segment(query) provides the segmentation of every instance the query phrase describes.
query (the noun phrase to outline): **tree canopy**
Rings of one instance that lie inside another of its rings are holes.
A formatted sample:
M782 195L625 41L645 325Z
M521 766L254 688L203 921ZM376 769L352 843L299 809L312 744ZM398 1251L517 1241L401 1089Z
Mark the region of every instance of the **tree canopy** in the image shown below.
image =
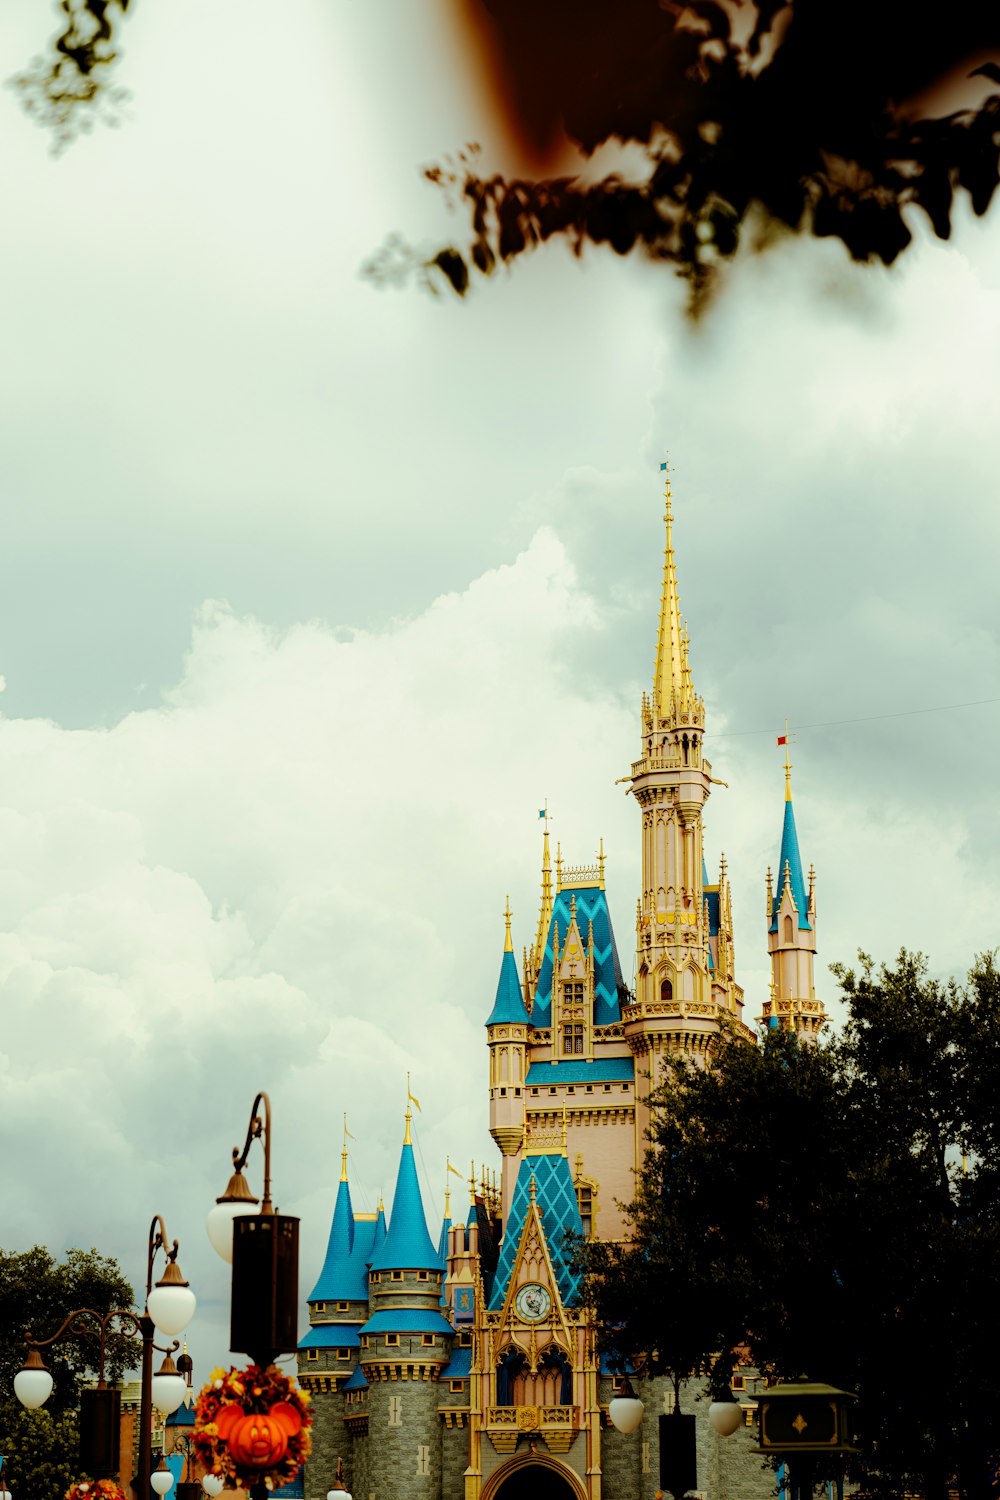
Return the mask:
M991 1419L1000 1399L992 1320L981 1313L1000 1296L1000 1158L995 1100L1000 1092L1000 976L991 957L978 959L964 986L930 980L924 959L902 952L894 965L877 968L864 954L857 970L837 969L849 1014L841 1034L811 1046L782 1031L767 1031L758 1047L724 1033L713 1065L703 1072L677 1058L657 1094L652 1143L630 1211L632 1236L628 1244L589 1244L583 1252L588 1293L605 1325L604 1344L620 1358L666 1370L679 1380L703 1372L715 1388L726 1383L737 1357L746 1357L768 1375L815 1378L857 1392L858 1470L868 1494L984 1495L997 1436Z
M35 1500L61 1500L70 1482L79 1477L77 1407L81 1385L97 1374L98 1339L69 1337L40 1351L54 1378L54 1389L43 1410L25 1411L13 1393L13 1378L26 1360L25 1334L41 1340L53 1335L70 1312L87 1307L103 1315L113 1309L133 1311L134 1291L115 1261L94 1251L70 1250L61 1264L42 1246L18 1254L0 1250L0 1452L6 1456L5 1473L12 1489ZM107 1341L105 1375L109 1383L119 1381L125 1369L137 1362L138 1346L134 1340L113 1332Z
M475 147L425 171L469 223L468 236L429 255L413 250L395 235L365 268L375 282L399 280L414 270L465 294L475 274L487 275L548 240L561 239L579 253L588 245L644 254L677 270L690 284L692 310L701 307L721 266L747 241L759 248L781 231L835 237L855 260L893 263L912 241L911 210L920 211L941 239L951 234L956 193L963 192L978 216L989 209L1000 175L1000 74L1000 9L990 0L959 0L951 5L915 6L906 0L624 0L451 0L469 70L479 69L520 145L541 164L566 142L588 157L609 144L630 147L629 167L588 174L505 176L482 169ZM114 80L120 35L131 0L58 0L63 24L49 51L13 80L24 103L62 146L97 117L114 119L125 92Z

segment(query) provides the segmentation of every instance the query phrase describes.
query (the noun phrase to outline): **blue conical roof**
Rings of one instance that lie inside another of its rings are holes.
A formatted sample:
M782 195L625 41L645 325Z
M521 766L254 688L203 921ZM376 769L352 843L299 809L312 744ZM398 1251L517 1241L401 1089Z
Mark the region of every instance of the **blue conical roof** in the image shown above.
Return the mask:
M798 924L800 929L812 930L807 913L808 905L791 796L787 795L785 803L782 838L775 895L772 904L771 932L777 932L777 915L784 886L786 865L789 871L791 891L798 913Z
M449 1238L449 1234L452 1223L451 1216L445 1216L442 1222L442 1226L439 1238L438 1251L438 1255L442 1270L446 1269L447 1265Z
M505 949L502 962L494 1007L485 1025L489 1026L499 1024L529 1024L529 1017L525 1008L514 955L510 949Z
M403 1145L388 1230L380 1249L373 1255L371 1270L402 1269L425 1269L437 1271L441 1269L438 1254L429 1234L415 1164L412 1146L408 1140Z
M349 1184L345 1176L339 1185L325 1259L319 1278L307 1301L354 1300L366 1300L368 1295L365 1269L362 1259L354 1252L361 1247L355 1243L355 1229Z
M370 1249L369 1265L379 1251L387 1236L387 1225L383 1206L380 1201L377 1216L372 1243Z

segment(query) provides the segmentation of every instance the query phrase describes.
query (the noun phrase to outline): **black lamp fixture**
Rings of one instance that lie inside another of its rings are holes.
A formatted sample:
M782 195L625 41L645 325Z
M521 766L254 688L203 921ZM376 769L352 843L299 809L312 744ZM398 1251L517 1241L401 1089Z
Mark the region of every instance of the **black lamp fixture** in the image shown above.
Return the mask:
M271 1202L271 1103L263 1090L255 1098L243 1151L233 1148L233 1168L229 1183L208 1216L207 1228L211 1243L222 1258L232 1262L231 1309L231 1350L248 1354L255 1363L266 1368L278 1354L295 1352L298 1344L298 1218L277 1213ZM262 1201L253 1196L243 1174L253 1140L260 1138L264 1149L264 1180Z

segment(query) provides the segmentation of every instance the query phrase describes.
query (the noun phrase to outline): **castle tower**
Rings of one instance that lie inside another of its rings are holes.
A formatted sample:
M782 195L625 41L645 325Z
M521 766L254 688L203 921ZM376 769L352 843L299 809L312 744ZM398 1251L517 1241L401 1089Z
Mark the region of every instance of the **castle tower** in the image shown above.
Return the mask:
M642 753L631 767L631 791L642 810L642 889L637 908L636 1001L624 1009L625 1035L649 1086L660 1082L664 1056L681 1050L704 1065L723 1008L738 1018L742 995L731 976L731 930L722 930L723 898L728 913L728 884L708 893L715 899L706 902L703 853L703 815L712 783L711 766L703 756L704 704L692 683L687 632L681 621L675 557L669 472L664 462L666 535L660 615L652 691L642 699ZM712 907L726 967L720 983L713 986ZM649 1113L637 1104L636 1119L638 1160Z
M777 889L773 883L771 869L767 873L767 939L772 968L771 999L765 1003L762 1021L795 1031L800 1037L815 1038L825 1021L823 1002L817 1000L814 987L814 963L816 952L815 874L810 868L807 891L803 876L791 789L791 768L786 741L785 780L785 801Z
M453 1331L440 1306L444 1268L429 1234L413 1154L410 1110L407 1106L403 1144L387 1235L372 1257L369 1278L369 1317L359 1330L361 1371L368 1384L368 1418L367 1485L380 1499L405 1493L421 1500L437 1500L441 1493L441 1438L437 1411L439 1374L449 1364Z
M505 1219L516 1177L525 1124L525 1084L530 1020L523 997L512 946L509 900L505 912L505 942L494 1007L486 1023L490 1058L490 1132L502 1155L501 1194Z
M298 1347L298 1377L300 1385L310 1393L316 1417L312 1455L307 1469L308 1494L324 1492L341 1456L350 1481L352 1441L345 1423L344 1389L355 1370L360 1345L359 1329L369 1316L367 1263L385 1232L384 1214L354 1214L347 1171L346 1121L345 1138L341 1156L341 1173L326 1254L319 1278L308 1299L310 1326Z

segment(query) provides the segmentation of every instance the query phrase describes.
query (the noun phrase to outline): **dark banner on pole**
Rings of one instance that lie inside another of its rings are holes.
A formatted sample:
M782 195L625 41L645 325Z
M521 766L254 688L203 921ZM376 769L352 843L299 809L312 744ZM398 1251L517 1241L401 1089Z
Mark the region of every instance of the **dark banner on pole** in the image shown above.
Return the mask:
M695 1416L676 1413L659 1416L659 1480L661 1488L674 1496L676 1500L697 1489Z

